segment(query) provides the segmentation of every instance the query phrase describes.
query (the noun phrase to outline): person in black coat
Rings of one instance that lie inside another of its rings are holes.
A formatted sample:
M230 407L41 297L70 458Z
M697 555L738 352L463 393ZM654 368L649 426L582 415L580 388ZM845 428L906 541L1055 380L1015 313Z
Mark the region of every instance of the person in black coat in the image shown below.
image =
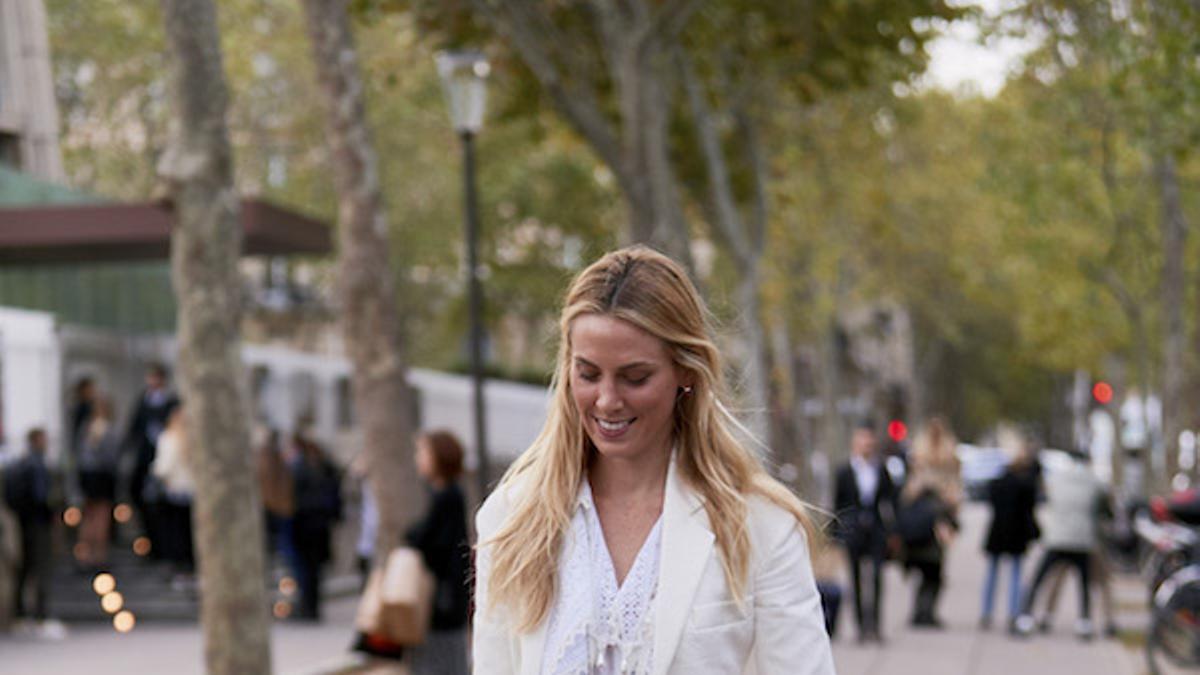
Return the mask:
M436 580L430 633L425 643L413 650L412 671L415 675L467 675L467 650L466 627L468 619L469 598L468 577L470 565L465 500L457 481L463 470L463 448L454 435L446 431L431 431L418 436L415 460L418 473L432 489L429 507L423 518L409 529L406 536L408 543L419 551Z
M854 608L860 641L881 640L880 623L882 596L882 572L896 511L897 492L877 452L876 430L871 420L863 420L853 431L850 460L837 470L835 488L835 537L846 548L854 597ZM863 564L869 565L871 594L868 603L863 591Z
M157 557L162 544L162 533L156 516L154 499L147 500L147 484L151 482L150 468L155 458L158 437L165 428L170 414L179 404L179 399L168 388L168 370L162 363L151 363L145 374L145 388L138 399L126 437L125 448L135 454L135 464L128 488L130 500L141 521L144 532L151 542L151 555Z
M323 567L332 557L331 537L334 525L342 517L341 476L336 466L328 460L320 446L303 431L297 431L292 438L296 454L291 463L294 490L295 508L292 521L292 538L295 551L295 572L300 593L300 608L294 617L304 620L319 620L321 603L320 591Z
M1034 513L1036 505L1040 471L1030 445L1022 440L1020 449L1014 449L1013 458L1003 474L988 484L987 497L992 509L992 519L987 531L984 548L989 558L984 584L980 625L985 630L991 625L995 593L1001 558L1008 557L1011 567L1008 614L1010 632L1015 632L1016 621L1021 611L1021 572L1022 558L1031 542L1039 538L1040 534Z
M50 504L51 476L45 460L47 441L45 430L35 427L27 433L27 453L6 470L4 478L5 499L16 516L20 528L21 556L17 571L13 616L17 618L32 618L40 621L47 618L46 612L50 561L50 540L53 512ZM26 610L26 596L31 584L34 591L34 602L32 616Z

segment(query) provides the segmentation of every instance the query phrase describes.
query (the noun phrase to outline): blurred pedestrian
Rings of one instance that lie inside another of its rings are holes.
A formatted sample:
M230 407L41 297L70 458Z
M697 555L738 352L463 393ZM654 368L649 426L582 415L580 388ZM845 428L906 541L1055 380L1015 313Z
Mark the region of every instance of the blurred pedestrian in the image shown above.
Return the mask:
M121 435L115 423L111 401L104 397L96 397L89 405L90 413L79 429L79 435L75 442L79 485L83 498L83 515L80 530L79 563L90 568L100 568L106 564L111 533L112 511L116 490L116 473L121 444Z
M46 463L47 437L44 429L36 426L27 433L26 454L7 468L5 474L5 499L16 516L20 531L21 555L17 570L13 616L18 619L31 618L40 622L46 619L50 569L51 531L53 512L51 505L51 475ZM31 612L27 596L32 592L33 598Z
M21 556L20 541L20 527L18 519L8 506L7 493L4 479L7 475L5 464L0 460L0 633L7 632L11 626L15 604L15 591Z
M423 433L417 439L414 461L419 475L431 490L429 506L423 518L406 532L407 543L420 551L426 564L435 577L435 591L430 630L424 643L412 649L412 671L414 675L468 675L466 626L468 618L469 594L468 584L469 560L465 499L457 482L463 471L463 448L455 436L448 431L439 430Z
M151 556L158 557L162 545L155 507L158 497L153 487L148 488L148 484L153 482L149 469L155 458L158 438L166 426L169 413L178 404L178 400L168 387L168 372L165 365L156 362L149 365L145 374L145 388L137 400L126 438L126 449L135 453L135 464L128 488L130 501L138 515L145 534L151 543Z
M1032 443L1028 438L1014 432L1007 433L1000 444L1010 460L1002 475L987 484L987 498L991 508L991 519L983 547L989 558L983 589L980 625L985 630L991 627L996 586L1002 560L1007 559L1010 566L1008 586L1008 629L1010 633L1017 633L1017 620L1021 612L1022 576L1022 560L1031 542L1039 538L1040 532L1035 516L1039 477L1040 473Z
M836 637L839 617L845 585L844 578L847 565L844 552L841 547L826 544L813 551L813 567L814 577L820 597L826 630L832 640Z
M303 422L294 434L292 440L296 453L292 460L291 467L294 482L295 508L292 523L292 532L297 564L296 575L300 593L300 608L294 617L304 620L320 620L321 584L324 566L332 557L331 542L332 528L341 518L342 507L339 471L326 456L319 444L309 437Z
M1018 629L1021 634L1030 634L1035 624L1032 613L1038 591L1052 568L1059 565L1068 565L1075 569L1080 579L1080 617L1076 625L1076 633L1080 638L1091 639L1094 633L1090 610L1091 572L1091 559L1098 542L1099 517L1105 503L1102 487L1087 464L1085 456L1077 452L1069 452L1070 461L1064 466L1056 468L1045 475L1046 503L1042 513L1042 539L1045 549L1023 603L1022 614L1018 621Z
M72 396L70 417L71 421L70 433L71 449L77 453L79 443L83 436L85 427L92 418L94 405L97 395L94 380L91 376L83 376L77 380L72 389Z
M897 494L889 474L878 455L874 420L864 419L858 422L852 433L849 461L841 466L836 475L834 507L837 521L835 535L845 548L847 553L859 641L882 640L880 621L883 592L883 567L896 514ZM869 579L864 583L864 565ZM870 588L869 598L863 591Z
M738 424L724 402L723 365L707 320L707 311L687 272L669 258L640 245L610 253L579 274L568 290L560 323L560 345L550 411L543 431L512 467L478 512L477 592L473 654L477 672L605 673L675 675L753 671L763 675L827 675L835 672L809 557L810 522L805 505L766 473L756 454L740 440Z
M1091 577L1099 596L1101 616L1104 622L1104 634L1109 637L1117 636L1118 632L1115 615L1111 565L1106 556L1097 553L1090 556L1090 567ZM1038 629L1048 633L1067 574L1067 568L1060 565L1049 572L1046 581L1045 601L1040 612L1035 604L1033 613L1036 618ZM1103 506L1100 510L1099 517L1101 522L1098 545L1102 545L1109 533L1105 530L1111 525L1112 519L1108 517L1111 513L1111 506ZM1107 493L1104 500L1109 501Z
M358 568L361 579L361 590L365 591L374 559L379 523L379 516L377 507L367 474L367 463L365 454L359 454L352 463L351 470L359 486L360 499L359 520L359 531L355 548Z
M289 570L295 570L297 565L292 533L293 518L295 510L295 489L293 475L285 460L279 430L263 427L257 430L256 457L256 471L264 508L267 548L269 560L279 555Z
M187 417L182 405L176 404L170 408L166 426L157 439L156 455L151 467L151 472L161 483L163 489L159 504L162 529L160 540L164 556L172 565L177 585L190 583L194 570L193 533L191 513L195 490L195 474L186 429Z
M916 435L910 455L908 477L901 491L898 522L904 545L904 563L908 571L917 571L921 577L915 592L910 624L917 627L940 628L944 626L937 614L937 604L943 584L945 552L958 529L957 516L962 497L960 463L956 455L957 440L942 419L934 416Z

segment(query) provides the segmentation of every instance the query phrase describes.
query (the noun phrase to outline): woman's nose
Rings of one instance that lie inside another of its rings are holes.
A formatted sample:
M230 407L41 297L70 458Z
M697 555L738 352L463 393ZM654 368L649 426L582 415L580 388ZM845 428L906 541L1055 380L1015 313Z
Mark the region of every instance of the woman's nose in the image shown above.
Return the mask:
M601 381L598 389L599 393L596 402L596 406L598 410L603 411L618 410L621 406L621 399L615 381L611 379L605 379Z

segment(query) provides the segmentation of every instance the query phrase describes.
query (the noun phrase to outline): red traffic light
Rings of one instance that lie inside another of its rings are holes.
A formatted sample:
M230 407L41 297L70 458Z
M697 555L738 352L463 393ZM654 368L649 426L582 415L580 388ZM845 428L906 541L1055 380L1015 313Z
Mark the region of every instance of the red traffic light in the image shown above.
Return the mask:
M906 424L899 420L891 420L887 426L887 433L889 438L895 442L901 442L908 436L908 429Z
M1101 404L1108 404L1113 399L1113 387L1106 382L1100 381L1095 384L1092 389L1092 393L1095 400Z

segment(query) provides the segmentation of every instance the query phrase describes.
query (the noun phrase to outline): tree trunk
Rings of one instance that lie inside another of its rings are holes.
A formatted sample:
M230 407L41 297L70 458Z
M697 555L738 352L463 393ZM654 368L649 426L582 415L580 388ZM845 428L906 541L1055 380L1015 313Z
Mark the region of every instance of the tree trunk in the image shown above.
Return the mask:
M836 465L847 457L848 449L842 419L838 406L841 395L841 366L838 345L838 329L835 321L830 321L829 325L822 333L819 363L819 385L822 404L821 434L821 446L831 464Z
M401 541L404 524L419 513L422 498L412 460L413 405L406 381L406 365L393 277L388 260L388 228L380 191L376 158L366 119L362 83L345 0L304 0L303 5L326 113L329 144L339 204L338 227L338 289L342 330L353 368L353 392L368 471L369 485L379 510L379 530L376 545L377 560Z
M221 56L215 6L210 0L161 0L173 71L173 101L172 140L158 167L160 175L169 182L177 217L171 253L178 310L179 367L182 393L187 407L187 440L196 481L194 508L195 537L202 589L201 610L207 673L240 675L271 672L269 635L263 554L262 510L251 459L247 410L238 334L242 295L237 265L241 246L238 199L233 183L231 153L226 126L227 94Z
M618 81L623 120L622 159L618 182L629 206L630 216L630 235L634 241L649 243L659 248L691 269L690 237L678 191L678 182L671 163L669 148L668 118L671 102L659 58L651 56L638 57L634 49L624 55L623 73Z
M761 314L759 287L767 226L766 167L759 146L756 127L745 108L736 108L734 116L739 134L739 146L746 154L754 181L753 207L749 217L743 217L733 190L733 178L723 150L718 128L702 87L685 52L676 48L674 55L686 94L697 145L705 164L706 182L697 199L704 207L713 236L733 261L736 272L736 296L738 303L738 323L744 343L744 353L740 355L741 399L748 428L760 439L766 439L769 428L768 412L773 394L777 392L768 385L767 368L769 348Z
M812 469L807 450L812 444L806 442L803 424L803 388L799 380L798 366L791 333L786 317L781 316L771 323L769 361L767 375L770 388L771 446L780 463L789 463L796 468L792 486L803 495L814 495Z
M1162 231L1164 262L1162 282L1162 298L1164 317L1164 345L1162 415L1165 455L1165 476L1161 477L1168 484L1177 471L1178 457L1178 439L1184 423L1184 398L1189 364L1186 357L1186 331L1183 313L1183 301L1185 281L1184 259L1187 224L1183 210L1174 158L1165 151L1156 158L1154 170L1160 193L1160 215Z
M742 420L761 442L768 442L769 420L769 384L767 372L768 351L769 347L760 314L759 283L757 275L744 272L738 280L737 297L739 306L738 323L744 346L740 371L740 399L743 409Z

